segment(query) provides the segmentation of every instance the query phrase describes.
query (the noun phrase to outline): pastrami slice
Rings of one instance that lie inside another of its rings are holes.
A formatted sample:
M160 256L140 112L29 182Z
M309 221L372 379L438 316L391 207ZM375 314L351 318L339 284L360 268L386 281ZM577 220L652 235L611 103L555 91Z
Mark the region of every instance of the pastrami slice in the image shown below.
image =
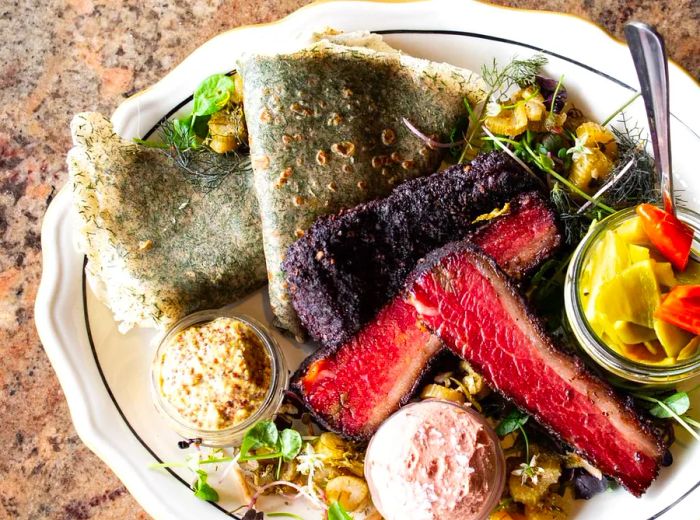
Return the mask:
M442 347L442 342L419 323L416 310L398 295L368 324L356 335L339 347L330 346L321 349L307 359L294 376L292 386L318 421L328 428L350 438L367 439L387 417L413 396L429 366ZM532 192L520 195L510 202L509 212L482 225L473 235L475 242L493 255L495 260L513 277L520 278L552 254L561 242L554 212L539 193Z
M513 280L520 281L530 274L547 259L551 257L561 246L562 238L557 218L551 206L539 192L527 192L519 195L509 202L506 215L494 219L478 228L468 236L468 240L478 246L499 265L502 270Z
M415 308L422 322L439 336L446 346L472 364L492 387L513 401L553 433L572 446L604 473L616 479L634 494L640 496L657 476L663 449L662 443L633 411L620 400L610 386L589 372L580 360L556 348L539 322L528 310L525 302L495 263L476 247L465 242L449 245L433 253L411 278L408 288L408 300Z
M435 356L443 347L441 341L418 323L417 314L414 307L397 297L378 314L374 321L341 347L321 349L305 361L296 374L292 382L292 387L301 397L318 422L330 430L356 440L367 440L384 420L412 397Z

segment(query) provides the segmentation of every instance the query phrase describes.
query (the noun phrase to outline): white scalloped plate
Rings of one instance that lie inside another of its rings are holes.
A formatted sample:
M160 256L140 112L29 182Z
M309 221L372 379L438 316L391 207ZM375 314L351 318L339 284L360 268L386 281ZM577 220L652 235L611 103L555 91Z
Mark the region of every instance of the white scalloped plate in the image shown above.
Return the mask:
M199 81L211 73L233 70L238 53L273 48L329 26L345 30L369 30L382 32L389 43L413 55L446 62L476 70L494 57L504 64L514 55L527 56L539 49L546 53L550 61L545 70L553 77L564 73L570 93L594 119L602 119L629 98L638 85L627 49L597 27L570 16L551 13L505 9L474 2L438 0L400 3L360 2L330 2L311 5L274 24L237 29L218 36L203 45L156 85L121 104L112 117L117 132L126 138L142 137L165 115L171 115L186 105ZM75 427L84 442L113 469L136 499L156 518L199 519L220 519L239 502L235 486L226 479L216 487L223 492L220 506L200 501L187 489L192 475L185 469L158 472L147 467L158 461L182 460L183 454L176 446L177 436L167 429L151 404L148 388L148 367L152 354L153 330L136 330L124 335L118 333L110 312L97 300L83 280L83 256L73 248L75 224L68 191L63 189L51 204L43 221L42 240L44 269L36 303L36 323L42 341L66 395ZM692 443L685 432L678 432L679 440L674 446L675 464L666 469L644 497L637 500L621 489L578 504L576 519L620 518L631 519L698 519L697 505L700 501L700 445ZM700 198L700 177L696 173L700 134L700 89L687 74L673 64L670 70L674 165L686 203L697 209ZM236 305L249 314L269 324L269 309L261 291ZM263 503L266 510L295 511L308 519L321 518L321 514L301 503L288 505L280 500ZM308 350L278 335L292 366L296 366ZM640 122L644 119L640 102L631 111Z

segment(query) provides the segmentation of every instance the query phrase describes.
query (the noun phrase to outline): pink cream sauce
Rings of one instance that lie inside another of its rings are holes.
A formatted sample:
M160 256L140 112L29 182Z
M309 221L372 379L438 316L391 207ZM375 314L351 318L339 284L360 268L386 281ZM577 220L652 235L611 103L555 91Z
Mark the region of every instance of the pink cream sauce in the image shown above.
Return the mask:
M386 520L412 519L419 520L468 520L484 518L500 497L503 484L502 456L500 448L477 416L461 407L447 402L430 400L407 406L387 420L372 439L366 456L365 473L375 506Z

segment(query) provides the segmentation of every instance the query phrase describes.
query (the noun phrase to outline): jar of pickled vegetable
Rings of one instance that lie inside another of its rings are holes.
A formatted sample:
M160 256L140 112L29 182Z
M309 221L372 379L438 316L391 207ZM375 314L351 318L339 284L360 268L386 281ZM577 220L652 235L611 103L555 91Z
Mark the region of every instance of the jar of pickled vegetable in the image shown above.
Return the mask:
M574 252L565 280L565 309L572 331L581 346L593 360L609 372L625 380L650 385L673 385L700 374L700 337L692 325L682 321L683 313L697 320L697 312L682 304L679 319L663 313L661 307L670 307L676 294L687 293L689 289L700 291L700 265L691 254L685 265L669 251L671 234L666 230L651 238L643 218L632 208L616 213L596 224ZM695 251L700 250L700 215L690 210L678 208L677 218L686 225L686 245L690 244Z

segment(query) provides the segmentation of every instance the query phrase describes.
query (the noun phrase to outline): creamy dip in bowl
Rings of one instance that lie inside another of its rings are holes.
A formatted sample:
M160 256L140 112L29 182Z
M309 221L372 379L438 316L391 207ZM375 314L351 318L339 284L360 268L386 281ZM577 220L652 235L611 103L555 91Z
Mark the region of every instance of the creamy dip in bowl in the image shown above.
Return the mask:
M498 438L482 416L469 408L452 402L437 400L427 400L405 406L384 422L370 442L365 459L365 475L373 501L379 512L388 520L410 519L417 520L479 520L487 518L500 499L505 481L505 462Z

